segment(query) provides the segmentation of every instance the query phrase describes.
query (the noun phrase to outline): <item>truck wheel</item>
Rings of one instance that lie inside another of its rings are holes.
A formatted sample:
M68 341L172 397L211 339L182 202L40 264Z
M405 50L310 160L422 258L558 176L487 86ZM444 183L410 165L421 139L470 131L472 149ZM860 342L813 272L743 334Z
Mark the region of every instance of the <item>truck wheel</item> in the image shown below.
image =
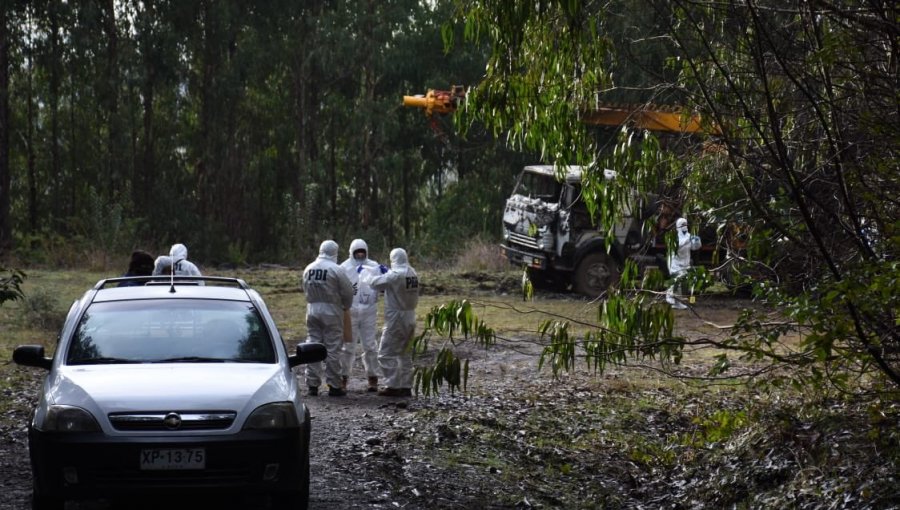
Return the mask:
M614 260L605 253L592 253L585 256L578 265L575 271L574 278L574 287L577 293L590 297L597 297L604 293L618 281L618 268Z

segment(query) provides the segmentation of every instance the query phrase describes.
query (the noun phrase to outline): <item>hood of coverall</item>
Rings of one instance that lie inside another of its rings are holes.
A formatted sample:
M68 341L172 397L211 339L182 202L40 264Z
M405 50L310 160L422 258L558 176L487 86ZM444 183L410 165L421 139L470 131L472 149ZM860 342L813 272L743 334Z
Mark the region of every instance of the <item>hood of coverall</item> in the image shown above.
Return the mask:
M368 251L367 244L364 240L360 239L355 239L350 243L349 254L349 258L354 261L354 263L358 265L364 263L368 258ZM358 250L363 250L367 253L365 259L361 260L357 260L354 255L356 251L360 251Z
M319 249L319 258L324 258L332 261L333 262L337 262L337 258L339 246L335 241L331 240L327 240L322 242Z
M390 253L390 260L392 269L399 269L404 268L408 266L408 257L406 251L402 248L394 248Z
M676 222L676 230L680 233L684 234L687 233L688 229L688 223L686 219L684 218L679 218Z
M188 250L184 244L175 244L171 247L169 256L172 258L172 264L175 264L183 260L186 260L188 255Z

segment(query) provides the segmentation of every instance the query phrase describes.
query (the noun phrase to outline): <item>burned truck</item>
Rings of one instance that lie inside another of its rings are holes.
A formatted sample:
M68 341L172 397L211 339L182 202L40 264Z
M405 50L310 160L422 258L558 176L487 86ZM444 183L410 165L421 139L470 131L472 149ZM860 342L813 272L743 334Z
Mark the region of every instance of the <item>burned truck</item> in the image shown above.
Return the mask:
M643 227L645 220L656 217L658 205L655 196L635 197L633 210L622 209L612 230L614 237L608 244L606 232L593 223L586 205L582 198L582 166L567 166L564 180L558 180L556 171L552 165L530 165L523 168L511 196L507 199L503 219L503 251L511 264L527 267L533 283L539 287L569 287L581 294L593 297L599 296L616 283L626 260L633 260L641 267L658 267L666 274L666 246L658 228L647 232ZM704 239L704 249L694 256L708 261L714 244ZM615 179L615 172L604 170L605 179Z

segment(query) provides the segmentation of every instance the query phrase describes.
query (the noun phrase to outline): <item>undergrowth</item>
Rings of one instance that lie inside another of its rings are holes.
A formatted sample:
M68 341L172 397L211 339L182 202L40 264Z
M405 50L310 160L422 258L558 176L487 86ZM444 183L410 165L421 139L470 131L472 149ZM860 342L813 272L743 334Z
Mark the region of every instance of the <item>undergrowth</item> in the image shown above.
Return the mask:
M889 508L900 504L900 491L896 480L900 459L900 406L859 402L852 400L806 400L800 395L771 401L741 390L723 400L720 395L704 395L703 390L645 392L636 388L611 392L602 386L499 397L475 396L453 400L453 406L427 407L414 419L423 432L416 436L431 454L429 460L453 472L472 465L489 467L509 490L502 496L504 505L521 505L524 498L537 508L653 507L688 508Z

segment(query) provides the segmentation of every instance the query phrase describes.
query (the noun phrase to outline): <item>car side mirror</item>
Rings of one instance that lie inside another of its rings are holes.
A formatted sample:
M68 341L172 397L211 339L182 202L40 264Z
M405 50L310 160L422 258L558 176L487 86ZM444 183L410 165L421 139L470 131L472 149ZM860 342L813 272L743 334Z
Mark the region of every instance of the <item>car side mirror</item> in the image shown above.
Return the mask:
M50 370L52 363L52 358L45 357L45 350L43 346L37 345L25 345L16 347L13 353L13 361L17 364L25 366L38 367Z
M319 362L325 360L327 356L327 350L323 344L313 343L305 342L307 343L301 343L296 346L296 356L289 356L289 364L292 368L299 365Z

